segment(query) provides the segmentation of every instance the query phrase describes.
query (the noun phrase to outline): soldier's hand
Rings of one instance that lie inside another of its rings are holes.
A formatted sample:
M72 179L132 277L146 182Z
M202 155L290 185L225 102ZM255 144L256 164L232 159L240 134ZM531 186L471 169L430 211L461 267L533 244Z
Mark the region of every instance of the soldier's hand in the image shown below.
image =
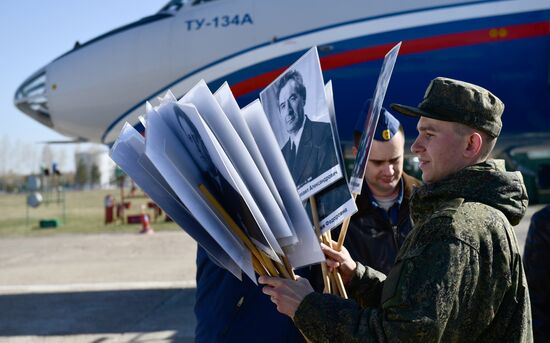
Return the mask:
M334 269L338 268L341 275L342 279L345 284L349 283L353 276L357 265L355 261L351 257L349 253L344 246L341 251L337 251L333 249L322 243L321 246L323 252L327 258L326 263L332 273ZM337 243L333 241L333 247Z
M276 277L261 276L258 280L260 284L266 285L262 290L263 293L270 296L272 302L276 304L278 311L292 318L293 318L298 307L304 298L309 294L314 291L308 280L297 276L297 280L289 280Z

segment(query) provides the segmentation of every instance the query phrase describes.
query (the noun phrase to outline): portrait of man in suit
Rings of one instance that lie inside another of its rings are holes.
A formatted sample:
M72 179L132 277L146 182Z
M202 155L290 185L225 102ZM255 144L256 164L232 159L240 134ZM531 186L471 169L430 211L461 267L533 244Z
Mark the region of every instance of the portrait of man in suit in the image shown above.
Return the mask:
M289 138L282 148L282 152L298 189L338 164L331 127L329 123L320 122L311 120L304 111L307 95L302 76L298 71L293 70L284 74L278 81L276 85L276 93L278 101L277 106Z

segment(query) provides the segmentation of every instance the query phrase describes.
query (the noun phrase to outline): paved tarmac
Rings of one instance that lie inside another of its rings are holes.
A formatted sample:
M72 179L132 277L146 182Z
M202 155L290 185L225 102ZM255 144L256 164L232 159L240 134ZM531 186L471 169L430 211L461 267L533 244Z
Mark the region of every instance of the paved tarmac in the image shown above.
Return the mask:
M192 239L183 232L165 232L152 235L124 234L64 235L35 238L0 238L0 342L68 342L75 343L92 342L96 343L125 342L192 342L195 322L193 307L195 291L195 267L194 260L196 246ZM515 230L522 250L531 214L543 206L529 207L528 214Z
M196 245L188 235L182 231L157 233L153 235L125 234L76 235L59 235L54 237L32 238L4 238L0 240L0 342L193 342L195 319L193 313L195 286L195 262Z

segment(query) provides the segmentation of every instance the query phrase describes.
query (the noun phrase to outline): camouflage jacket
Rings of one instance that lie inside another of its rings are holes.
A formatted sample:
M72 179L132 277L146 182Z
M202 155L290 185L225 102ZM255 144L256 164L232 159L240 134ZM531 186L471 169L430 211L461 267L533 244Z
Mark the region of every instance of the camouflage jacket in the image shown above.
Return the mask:
M402 189L401 198L393 205L388 214L382 209L377 206L366 183L363 186L363 191L356 199L358 211L351 220L344 244L354 260L384 273L388 273L394 263L398 251L412 228L409 209L409 202L413 189L421 185L420 181L403 172L401 184ZM337 240L340 229L332 230L332 236Z
M512 226L518 224L526 211L527 197L521 174L504 171L503 162L490 161L465 168L447 179L421 187L411 197L411 211L414 227L405 241L387 278L381 273L360 265L348 289L350 294L357 302L312 292L300 304L294 318L296 326L314 342L532 342L531 316L528 290L520 254Z

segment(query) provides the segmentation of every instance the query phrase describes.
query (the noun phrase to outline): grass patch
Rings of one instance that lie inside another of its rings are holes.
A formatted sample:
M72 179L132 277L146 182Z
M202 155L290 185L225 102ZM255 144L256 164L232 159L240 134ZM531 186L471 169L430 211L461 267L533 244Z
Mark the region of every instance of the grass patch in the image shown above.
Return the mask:
M123 224L120 220L107 225L104 224L105 213L104 204L104 198L108 193L120 199L118 190L92 190L88 191L75 191L65 192L65 203L63 207L63 201L59 201L55 192L49 195L43 195L45 201L37 208L26 207L27 194L10 195L0 194L0 236L52 235L66 233L118 233L123 232L136 233L141 229L141 225L129 224ZM154 222L152 210L147 210L151 218L151 226L156 231L175 231L180 229L174 222L165 222L164 214ZM130 209L125 210L125 215L140 213L141 204L147 204L148 198L143 197L127 199L132 205ZM54 217L63 221L63 225L57 228L39 228L40 219L53 219Z

